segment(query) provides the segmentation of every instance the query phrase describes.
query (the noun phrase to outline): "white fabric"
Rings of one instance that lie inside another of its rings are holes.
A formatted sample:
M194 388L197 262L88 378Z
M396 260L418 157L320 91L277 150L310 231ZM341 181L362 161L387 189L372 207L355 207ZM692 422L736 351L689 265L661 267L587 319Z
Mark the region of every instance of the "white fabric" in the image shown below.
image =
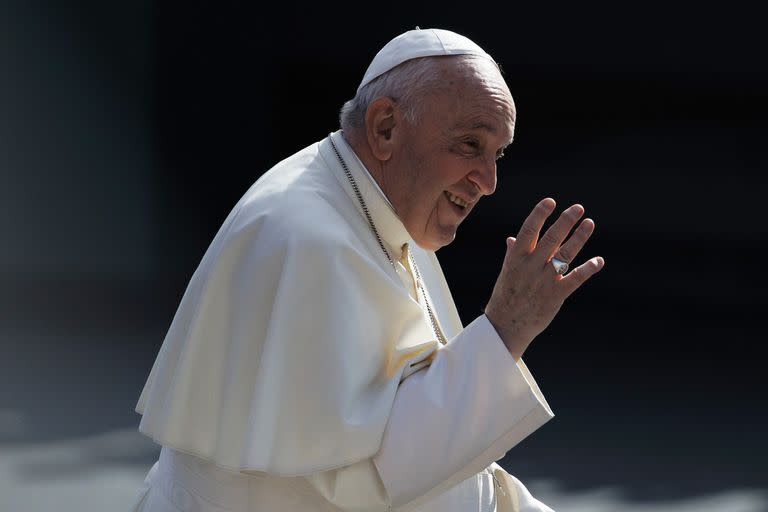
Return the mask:
M447 490L482 470L503 456L509 449L550 418L551 414L532 377L523 363L517 365L496 334L488 319L483 314L441 349L428 369L415 373L401 384L390 418L390 423L396 427L385 430L381 451L373 458L394 507L407 504L417 505L439 492ZM474 367L468 371L465 367L467 361L472 361Z
M360 169L362 174L367 182L371 184L377 192L379 196L395 214L395 211L393 206L382 190L379 185L367 170L357 154L349 148L345 153L350 155L354 160L356 169ZM339 142L347 149L348 145L344 139L340 137L341 141Z
M491 58L481 47L466 37L451 31L440 29L414 29L399 35L391 40L379 51L371 62L357 90L359 90L377 77L404 62L416 58L432 56L443 56L471 54Z
M265 475L247 475L222 469L209 462L164 447L161 451L160 460L154 464L148 473L131 512L177 512L181 511L210 512L246 512L250 511L301 512L305 511L336 512L340 510L329 502L318 499L315 489L303 478L272 477ZM421 512L465 512L469 510L481 512L554 512L550 508L534 498L521 482L494 463L486 470L477 475L477 479L470 479L439 496L417 511Z
M192 278L136 407L143 416L139 429L165 447L199 462L198 473L220 482L220 472L236 474L250 490L247 510L385 510L389 509L451 512L468 509L492 512L496 500L486 492L492 462L554 415L524 364L511 357L484 315L463 330L435 255L412 244L413 253L449 345L439 348L424 312L384 256L327 139L280 163L250 188L225 221ZM390 255L411 239L338 132L332 135L358 184ZM194 483L178 484L195 495L229 494ZM147 505L165 484L154 489L151 485L139 510L157 512L165 509ZM181 478L171 470L153 473L157 481ZM311 496L312 505L296 505L299 496Z

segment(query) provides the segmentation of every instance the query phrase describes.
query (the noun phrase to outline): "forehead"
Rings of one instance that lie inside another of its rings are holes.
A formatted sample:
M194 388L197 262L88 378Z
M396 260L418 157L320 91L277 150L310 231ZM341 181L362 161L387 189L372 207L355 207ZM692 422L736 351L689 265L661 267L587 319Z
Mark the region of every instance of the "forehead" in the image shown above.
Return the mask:
M449 87L442 99L449 118L446 128L451 132L472 131L480 131L503 138L505 143L511 141L516 115L514 102L508 88L495 63L486 59L477 59L456 67L448 72Z

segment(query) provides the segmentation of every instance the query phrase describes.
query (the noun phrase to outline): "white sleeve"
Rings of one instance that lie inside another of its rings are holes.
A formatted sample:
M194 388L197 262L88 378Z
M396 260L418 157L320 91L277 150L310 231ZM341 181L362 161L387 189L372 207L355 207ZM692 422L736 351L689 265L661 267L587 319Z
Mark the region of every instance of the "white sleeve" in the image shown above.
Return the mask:
M497 506L499 510L512 510L522 512L555 512L554 510L534 497L520 480L505 471L502 467L495 463L490 466L494 476L501 488L501 492L497 496Z
M403 381L398 388L379 452L372 458L341 468L312 475L308 479L324 497L344 510L387 510L389 506L413 508L481 471L554 416L523 360L515 361L486 317L481 315L439 350L430 367L415 373Z

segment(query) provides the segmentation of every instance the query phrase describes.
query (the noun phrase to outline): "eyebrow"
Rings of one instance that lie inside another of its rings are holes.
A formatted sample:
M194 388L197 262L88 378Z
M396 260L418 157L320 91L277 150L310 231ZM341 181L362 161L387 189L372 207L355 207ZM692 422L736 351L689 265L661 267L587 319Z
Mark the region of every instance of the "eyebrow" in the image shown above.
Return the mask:
M456 131L465 130L476 130L481 129L489 132L493 134L496 134L498 130L497 130L496 126L487 123L483 121L477 121L473 123L468 125L461 125L457 126L451 131L455 133ZM502 150L508 147L512 143L513 139L511 137L510 140L503 145Z

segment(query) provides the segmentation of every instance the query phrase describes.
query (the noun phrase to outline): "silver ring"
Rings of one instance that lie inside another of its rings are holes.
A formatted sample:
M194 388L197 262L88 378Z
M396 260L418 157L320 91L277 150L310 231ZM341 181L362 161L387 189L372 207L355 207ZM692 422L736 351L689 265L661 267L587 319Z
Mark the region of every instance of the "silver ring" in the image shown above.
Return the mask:
M568 270L569 266L567 262L558 259L553 257L551 260L551 262L554 267L556 272L561 275L565 274Z

